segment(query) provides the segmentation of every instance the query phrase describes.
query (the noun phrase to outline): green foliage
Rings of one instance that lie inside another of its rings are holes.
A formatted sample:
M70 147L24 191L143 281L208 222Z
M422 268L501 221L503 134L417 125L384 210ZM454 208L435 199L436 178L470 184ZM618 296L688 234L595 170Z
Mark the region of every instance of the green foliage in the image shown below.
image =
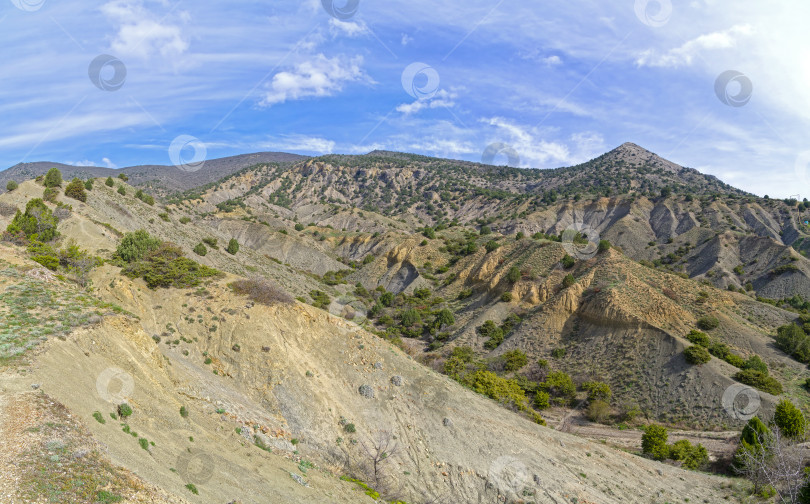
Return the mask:
M416 289L413 291L413 295L417 298L422 300L426 300L430 298L431 294L431 290L429 288L423 287L425 288L420 288Z
M710 361L711 360L711 356L707 349L702 346L698 345L694 345L689 347L684 350L684 356L687 362L694 365L701 365Z
M567 353L567 349L564 347L560 347L552 349L551 353L551 357L555 359L561 359L565 357Z
M229 254L234 255L239 251L239 245L238 241L234 238L231 238L226 249L226 250Z
M141 260L148 254L158 249L161 245L161 241L153 237L146 231L142 229L134 232L126 233L119 244L116 250L115 256L127 263L133 263Z
M296 225L295 223L294 229L299 232L304 230L305 228L305 226L301 223L297 223Z
M10 180L9 182L8 180L6 187L7 191L11 192L18 188L18 184L16 181L12 180Z
M93 179L88 179L88 180L84 182L84 186L85 190L90 191L92 190L93 186Z
M188 416L188 411L185 406L181 406L179 412L180 416L184 418L187 418Z
M504 292L501 296L501 298L500 298L502 302L511 302L513 298L513 294L510 292Z
M585 414L590 421L600 423L605 423L609 420L611 412L610 404L606 401L600 399L589 401Z
M704 347L708 348L710 344L710 340L707 334L700 331L695 330L691 330L689 334L685 337L692 343Z
M51 168L47 173L44 179L44 183L45 187L50 188L61 187L62 181L62 175L60 171L56 168Z
M12 221L7 228L7 231L12 234L23 233L27 239L34 241L49 242L60 235L56 230L59 220L42 200L37 198L27 202L24 214L18 210Z
M567 274L563 279L562 284L563 288L567 288L575 284L577 282L576 281L572 274Z
M484 346L488 349L494 349L502 343L504 339L504 331L491 320L487 320L483 325L477 328L477 332L484 337L488 338L488 340Z
M807 429L806 420L803 414L793 403L786 399L782 399L776 406L773 419L774 423L784 435L790 438L798 438L803 437Z
M455 318L452 311L446 308L444 308L436 313L434 320L434 327L439 331L442 327L454 325L455 321Z
M193 483L189 483L184 486L192 493L192 494L197 495L199 494L198 490L194 484Z
M103 414L98 411L95 411L92 415L96 421L100 423L101 424L106 424L106 420L103 415Z
M322 291L318 290L310 290L310 296L313 300L312 305L317 308L323 309L327 307L331 304L331 299L328 294Z
M733 378L738 381L774 395L779 395L783 392L783 388L780 382L773 378L759 371L752 369L742 370L736 373Z
M649 425L642 437L642 452L653 457L655 460L665 460L669 455L669 447L667 446L668 434L666 427L658 425Z
M488 253L492 252L500 247L500 245L497 241L493 240L490 240L485 243L485 248L487 252Z
M141 261L131 263L121 272L131 278L142 277L150 289L161 287L187 288L197 286L202 279L214 277L221 275L219 271L200 264L183 256L180 248L170 243L162 243L159 248L145 255Z
M117 190L118 194L125 196L126 194L126 190L123 185L120 185Z
M480 229L480 236L485 236L491 234L491 228L488 226L482 226Z
M128 176L126 174L122 173L121 172L118 176L119 179L125 182L129 180Z
M745 370L746 369L752 369L760 372L767 376L769 373L768 368L764 361L757 355L752 355L748 360L744 361L740 367Z
M567 254L560 261L563 266L565 269L569 269L575 265L576 264L576 260L571 256Z
M207 249L203 243L198 243L193 249L194 253L200 256L205 256L207 253Z
M607 383L596 381L591 381L582 383L582 389L588 392L588 401L598 400L609 401L612 395L610 387Z
M512 266L509 270L507 276L507 280L508 278L509 282L514 283L518 282L522 277L521 271L516 266Z
M433 228L429 227L425 227L422 232L425 237L432 240L436 238L435 230Z
M535 396L533 403L535 408L541 410L546 409L550 407L550 394L544 391L538 391Z
M545 382L540 383L540 389L548 392L555 402L560 405L568 405L572 403L576 395L576 388L571 378L567 373L560 371L555 371L548 374L546 378Z
M180 223L182 224L186 224L190 222L191 222L191 218L190 218L187 216L182 216L179 220Z
M518 349L514 349L503 354L504 362L504 370L508 372L518 371L528 363L528 359L525 353Z
M601 252L605 252L610 249L612 245L611 245L610 241L606 240L600 240L598 246L598 252L603 253Z
M520 411L526 411L528 408L528 400L525 393L516 380L509 380L498 376L490 371L479 370L465 376L461 382L480 394L485 395L505 405L510 406Z
M708 462L708 457L707 450L701 444L693 445L687 440L679 440L669 447L669 456L672 460L681 461L684 468L692 470L698 470L706 466Z
M67 186L65 189L65 196L84 202L86 202L87 197L84 184L80 179L74 178Z
M124 418L131 416L133 412L132 408L126 403L120 403L117 408L117 412L119 417Z
M407 327L411 327L417 324L422 324L421 314L415 309L409 309L402 312L400 318L400 322L402 326Z
M734 456L733 465L734 469L740 469L744 467L746 451L749 454L759 454L765 449L763 445L767 445L768 441L771 437L772 433L768 427L755 415L748 421L741 434L740 442Z
M805 363L810 363L810 338L801 327L795 324L783 325L777 329L776 346L799 361Z
M394 299L394 294L390 292L383 292L380 297L379 300L380 304L385 307L389 307L392 306Z
M113 177L108 177L105 182L105 185L109 187L113 187L114 185L114 180L111 178Z
M46 187L43 192L43 198L44 200L52 203L56 203L59 192L58 188L52 187Z
M699 318L697 322L697 326L701 329L706 330L706 331L716 329L719 325L719 321L716 317L712 316L704 316Z

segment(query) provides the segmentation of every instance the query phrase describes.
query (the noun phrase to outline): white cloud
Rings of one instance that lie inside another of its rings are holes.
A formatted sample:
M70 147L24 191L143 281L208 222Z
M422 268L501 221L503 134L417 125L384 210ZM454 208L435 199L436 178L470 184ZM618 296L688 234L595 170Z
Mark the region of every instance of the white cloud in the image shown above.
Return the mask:
M403 32L401 39L401 44L402 46L406 46L411 42L415 40L407 34Z
M158 53L165 57L178 56L184 53L189 48L189 44L184 38L180 26L167 23L153 14L143 6L142 0L114 0L101 6L101 11L109 18L118 24L118 31L111 44L111 50L118 56L133 56L144 59L154 54ZM182 19L188 19L188 13L181 13L177 15Z
M368 32L368 27L362 21L358 22L352 22L342 21L334 18L330 18L329 24L331 32L333 36L342 35L352 38L357 37Z
M85 160L83 161L64 161L63 163L67 165L81 167L94 167L98 165L94 162L89 160Z
M701 56L703 52L709 50L728 49L735 48L741 39L750 37L756 33L751 25L745 24L734 26L727 30L701 35L689 41L678 47L662 53L651 50L644 51L636 60L637 66L669 67L674 68L691 65L696 57Z
M109 158L105 157L101 159L102 160L107 168L118 168L117 165L112 162Z
M362 81L371 82L362 69L363 58L359 56L350 59L338 56L329 58L322 54L318 54L309 60L297 65L294 70L276 73L269 88L259 104L266 107L292 100L297 100L306 98L331 96L341 91L345 83Z
M322 154L328 154L334 152L336 142L327 139L302 135L289 135L281 138L259 143L258 148L283 151L295 151L310 152Z
M451 108L455 106L455 101L458 97L458 93L453 88L449 91L441 89L432 98L428 99L417 100L411 103L399 105L396 110L405 115L415 114L425 109L446 108Z
M520 156L522 166L533 167L547 167L571 164L573 159L569 147L561 143L548 141L539 138L542 133L535 129L517 125L502 117L495 117L487 119L483 119L482 122L499 130L498 135L491 139L492 143L499 142L507 144L513 148Z

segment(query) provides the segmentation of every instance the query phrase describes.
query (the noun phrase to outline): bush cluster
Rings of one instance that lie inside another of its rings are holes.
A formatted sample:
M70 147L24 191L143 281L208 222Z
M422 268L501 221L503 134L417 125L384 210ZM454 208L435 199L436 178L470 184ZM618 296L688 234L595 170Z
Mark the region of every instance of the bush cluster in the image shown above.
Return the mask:
M42 199L37 198L29 201L26 206L25 213L17 211L14 218L7 228L7 233L14 234L22 233L27 239L32 241L49 242L58 237L57 227L59 220L52 212Z
M231 289L237 294L249 296L247 297L255 302L266 305L281 304L293 304L293 298L277 286L263 279L243 279L230 284Z

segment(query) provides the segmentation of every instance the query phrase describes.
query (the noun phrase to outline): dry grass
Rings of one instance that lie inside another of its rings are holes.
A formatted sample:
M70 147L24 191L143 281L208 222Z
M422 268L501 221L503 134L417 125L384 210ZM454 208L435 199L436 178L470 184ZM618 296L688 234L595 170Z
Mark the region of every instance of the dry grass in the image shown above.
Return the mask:
M246 279L233 282L230 286L235 293L248 296L254 302L266 305L283 304L291 304L295 301L290 295L277 286L268 282L267 280L259 279Z

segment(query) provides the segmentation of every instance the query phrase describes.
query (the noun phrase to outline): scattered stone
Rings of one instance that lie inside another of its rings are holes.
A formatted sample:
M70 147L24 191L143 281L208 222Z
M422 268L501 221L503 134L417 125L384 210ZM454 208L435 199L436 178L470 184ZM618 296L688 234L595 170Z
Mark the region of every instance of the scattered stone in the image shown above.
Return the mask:
M90 450L86 448L82 448L78 449L72 453L72 458L75 459L80 459L85 457L90 454Z
M377 370L381 370L383 369L383 365L382 362L377 362L374 364L374 368Z
M36 390L40 388L40 384L36 383L35 383L31 385L32 389Z
M663 476L663 472L662 469L658 468L657 471L657 473L661 476Z
M561 447L565 447L565 445L561 439L560 442L559 441Z
M240 352L241 348L239 344L235 344L232 346L232 350L235 352Z
M399 375L395 375L391 377L391 383L395 386L401 386L403 382L403 377Z
M302 486L309 487L309 484L299 475L294 473L290 473L291 478L296 481L296 482Z
M453 427L453 423L451 419L447 418L444 418L443 421L443 425L446 427Z
M263 352L268 352L270 351L270 347L266 346L263 346L262 349Z
M367 385L364 384L359 387L358 391L361 396L368 398L374 398L375 396L374 390L371 386Z

